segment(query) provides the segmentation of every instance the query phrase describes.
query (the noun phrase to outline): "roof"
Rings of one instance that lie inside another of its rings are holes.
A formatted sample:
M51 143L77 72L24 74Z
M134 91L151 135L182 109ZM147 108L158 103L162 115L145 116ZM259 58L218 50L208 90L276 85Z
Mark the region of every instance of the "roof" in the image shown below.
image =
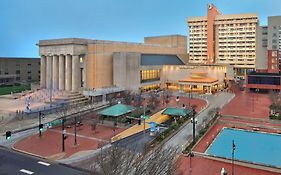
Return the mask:
M277 73L274 73L260 72L253 71L249 73L249 75L256 76L281 76L281 72Z
M109 107L99 112L99 114L106 116L110 116L117 117L128 113L134 110L134 107L128 105L120 104L116 104L116 105Z
M218 81L218 79L209 77L203 78L196 78L190 77L184 80L179 80L179 82L186 82L201 83L213 83Z
M150 54L142 54L141 57L141 65L144 66L148 66L165 65L185 65L183 61L176 55L168 55Z
M166 108L162 113L162 114L174 116L185 116L191 113L191 110L187 109L179 108Z

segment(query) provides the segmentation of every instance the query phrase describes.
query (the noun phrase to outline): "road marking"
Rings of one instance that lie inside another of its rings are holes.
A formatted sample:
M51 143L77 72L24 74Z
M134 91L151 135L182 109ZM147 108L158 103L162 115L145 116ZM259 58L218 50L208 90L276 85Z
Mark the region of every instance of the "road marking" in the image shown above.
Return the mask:
M30 175L35 173L34 172L23 169L21 169L20 172L25 173Z
M39 161L38 164L45 165L46 166L50 166L51 164L45 162Z

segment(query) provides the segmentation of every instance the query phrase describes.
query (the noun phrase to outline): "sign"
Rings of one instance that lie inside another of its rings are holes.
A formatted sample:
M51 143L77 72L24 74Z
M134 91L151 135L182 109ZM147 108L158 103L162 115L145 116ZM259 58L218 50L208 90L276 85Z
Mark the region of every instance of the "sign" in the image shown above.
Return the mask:
M55 120L51 122L50 122L46 125L48 125L48 127L58 126L56 125L61 125L62 123L62 119L58 119L60 120Z
M151 132L155 132L156 130L156 122L150 122L150 130Z
M146 116L142 115L141 118L144 119L150 119L150 116Z

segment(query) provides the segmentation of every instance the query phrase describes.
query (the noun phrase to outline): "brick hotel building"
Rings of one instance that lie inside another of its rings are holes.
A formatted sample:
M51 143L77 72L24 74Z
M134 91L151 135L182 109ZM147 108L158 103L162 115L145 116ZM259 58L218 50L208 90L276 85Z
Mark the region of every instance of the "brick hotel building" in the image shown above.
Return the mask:
M206 64L218 63L229 64L234 66L234 69L237 76L241 75L245 75L245 69L255 69L255 62L257 57L256 53L257 35L256 31L258 24L258 16L255 14L222 15L220 11L211 3L208 7L208 11L207 16L201 17L196 17L188 18L187 20L189 28L189 63L208 63Z

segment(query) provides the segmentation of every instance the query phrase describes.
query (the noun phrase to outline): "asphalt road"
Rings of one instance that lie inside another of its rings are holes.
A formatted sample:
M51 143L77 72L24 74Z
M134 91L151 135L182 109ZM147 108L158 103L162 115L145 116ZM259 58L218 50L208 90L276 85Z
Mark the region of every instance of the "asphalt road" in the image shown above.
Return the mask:
M57 163L51 162L30 156L8 150L8 149L0 147L0 175L29 175L33 174L34 175L82 175L87 174L87 173L74 169L61 165Z
M204 120L208 118L208 112L212 109L217 107L221 108L231 100L234 96L234 94L224 92L220 92L215 95L209 95L205 96L206 100L208 101L209 105L205 110L199 113L196 117L197 121L197 125L195 126L202 125ZM171 147L178 148L179 150L183 149L188 139L192 138L192 123L189 123L183 128L174 136L167 142L165 143L165 147L167 148ZM198 134L198 128L196 131L196 134Z

